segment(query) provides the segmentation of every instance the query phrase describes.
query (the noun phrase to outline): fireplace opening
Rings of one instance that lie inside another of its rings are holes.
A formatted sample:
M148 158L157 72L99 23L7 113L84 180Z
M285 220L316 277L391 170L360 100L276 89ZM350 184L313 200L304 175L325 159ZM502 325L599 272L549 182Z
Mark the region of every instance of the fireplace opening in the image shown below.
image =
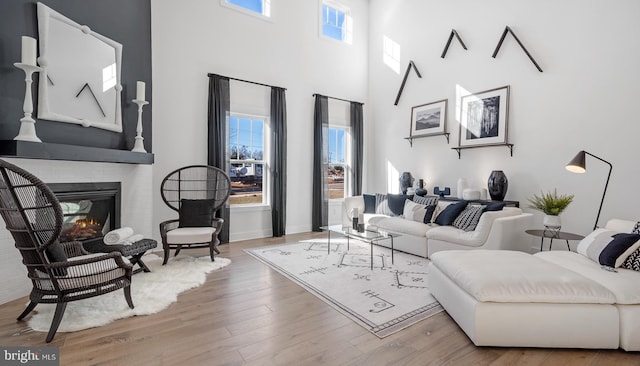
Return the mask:
M110 231L120 227L120 206L121 182L99 182L97 183L52 183L48 185L60 202L64 218L60 242L77 241L84 242L98 240L102 240L103 236Z

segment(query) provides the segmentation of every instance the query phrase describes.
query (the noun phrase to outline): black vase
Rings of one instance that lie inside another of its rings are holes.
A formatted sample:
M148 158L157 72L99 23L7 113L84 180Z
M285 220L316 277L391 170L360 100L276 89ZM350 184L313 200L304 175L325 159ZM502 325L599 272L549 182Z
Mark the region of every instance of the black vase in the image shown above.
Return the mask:
M503 171L499 170L491 171L488 181L488 191L490 196L492 200L502 201L506 195L508 187L508 180L506 176Z

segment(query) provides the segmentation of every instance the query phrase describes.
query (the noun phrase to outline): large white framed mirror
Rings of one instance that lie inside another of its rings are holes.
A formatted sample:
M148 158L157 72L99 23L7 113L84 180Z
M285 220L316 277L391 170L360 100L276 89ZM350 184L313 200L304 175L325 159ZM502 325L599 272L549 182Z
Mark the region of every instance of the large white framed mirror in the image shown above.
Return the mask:
M37 10L39 33L39 46L40 56L37 61L44 70L40 73L39 84L38 118L48 120L78 124L87 127L94 127L122 133L121 90L121 69L122 45L93 31L89 27L79 24L41 3L37 3Z

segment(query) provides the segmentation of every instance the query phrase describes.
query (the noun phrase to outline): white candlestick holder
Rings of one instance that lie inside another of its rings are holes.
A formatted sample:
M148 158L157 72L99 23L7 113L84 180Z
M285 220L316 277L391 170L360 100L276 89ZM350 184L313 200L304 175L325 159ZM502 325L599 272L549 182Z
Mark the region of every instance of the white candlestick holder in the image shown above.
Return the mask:
M32 91L32 74L35 72L39 72L43 70L42 68L34 65L22 63L14 63L14 66L24 71L25 73L25 82L26 86L25 91L25 96L23 106L24 117L20 119L21 123L19 133L13 140L18 140L36 142L43 142L36 136L35 121L32 117L33 110Z
M147 101L135 99L131 101L138 105L138 115L137 130L136 128L137 135L136 135L133 149L131 151L135 152L139 152L146 153L147 152L144 147L142 133L143 130L142 125L142 116L143 106L149 104Z

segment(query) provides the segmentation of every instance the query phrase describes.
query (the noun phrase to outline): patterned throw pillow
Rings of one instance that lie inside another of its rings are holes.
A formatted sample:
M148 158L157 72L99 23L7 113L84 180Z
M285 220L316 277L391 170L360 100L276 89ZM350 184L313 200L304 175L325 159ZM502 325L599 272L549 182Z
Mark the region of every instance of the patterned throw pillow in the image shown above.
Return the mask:
M436 205L428 205L430 206L425 206L425 213L422 222L426 224L432 223L432 222L437 215L437 210L438 206Z
M635 225L633 231L632 229L632 233L636 234L640 234L640 221L638 221Z
M457 217L453 222L453 226L460 229L464 231L473 231L477 226L481 216L484 212L486 208L485 206L472 205L468 205Z
M427 206L436 205L437 205L439 197L437 196L422 196L414 195L412 200L416 203Z
M631 234L619 233L615 231L600 228L595 230L581 241L578 245L577 252L587 257L597 263L610 267L616 268L624 265L627 259L633 255L640 247L640 234Z
M621 267L623 268L640 272L640 249L638 249L632 253L629 257L627 257Z
M377 214L381 214L389 216L393 216L394 215L389 206L389 205L386 194L380 194L376 193L376 206L375 213Z

